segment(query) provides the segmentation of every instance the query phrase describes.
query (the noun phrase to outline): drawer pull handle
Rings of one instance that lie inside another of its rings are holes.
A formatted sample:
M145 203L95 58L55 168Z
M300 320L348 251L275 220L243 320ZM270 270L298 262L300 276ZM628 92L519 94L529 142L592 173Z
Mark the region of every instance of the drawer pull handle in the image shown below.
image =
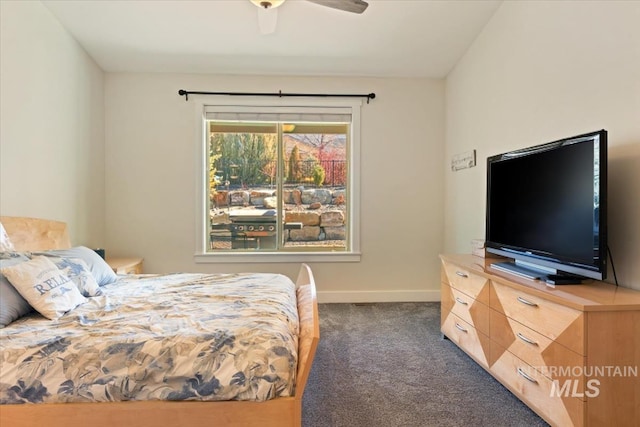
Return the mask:
M456 275L457 275L464 278L468 278L468 274L465 273L460 271L456 271Z
M456 297L455 300L459 303L463 305L468 305L468 303L458 297Z
M517 334L518 338L527 343L536 346L538 346L538 343L525 336L519 332Z
M455 325L456 328L465 333L469 333L467 332L469 331L462 326L456 322Z
M526 305L533 307L538 307L538 304L535 303L523 298L519 296L518 295L517 300L520 302Z
M537 380L536 380L530 376L520 368L517 368L517 372L523 377L529 381L535 384L538 384Z

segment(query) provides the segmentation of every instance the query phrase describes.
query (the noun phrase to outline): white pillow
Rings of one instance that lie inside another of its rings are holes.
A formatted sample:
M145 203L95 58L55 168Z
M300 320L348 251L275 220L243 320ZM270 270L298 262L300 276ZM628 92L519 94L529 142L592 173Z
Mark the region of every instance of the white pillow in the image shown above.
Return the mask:
M0 252L11 252L15 251L15 250L14 246L10 240L8 235L2 224L0 222Z
M70 310L87 301L70 278L57 268L51 260L43 256L38 256L29 261L12 266L3 268L2 272L12 285L33 308L48 319L57 319Z

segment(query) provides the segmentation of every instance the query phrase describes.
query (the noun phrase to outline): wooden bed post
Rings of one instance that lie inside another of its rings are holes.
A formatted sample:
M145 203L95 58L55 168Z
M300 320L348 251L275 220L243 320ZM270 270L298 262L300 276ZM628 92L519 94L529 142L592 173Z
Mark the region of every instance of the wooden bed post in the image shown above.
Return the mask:
M296 285L298 288L298 308L300 323L300 332L298 362L298 374L295 394L296 398L301 400L311 369L312 362L314 358L320 334L319 327L319 317L317 303L317 297L315 283L312 271L307 264L302 264L299 273Z

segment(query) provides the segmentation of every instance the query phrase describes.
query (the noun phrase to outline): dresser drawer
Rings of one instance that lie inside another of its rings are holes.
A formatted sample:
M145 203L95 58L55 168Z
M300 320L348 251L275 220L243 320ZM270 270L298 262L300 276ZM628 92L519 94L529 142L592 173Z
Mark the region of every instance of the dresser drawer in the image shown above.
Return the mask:
M493 281L490 293L490 307L495 310L568 348L581 355L585 355L585 321L583 312L531 295L525 292Z
M563 385L566 380L577 381L576 391L584 393L584 366L586 362L584 357L550 339L494 310L490 310L490 338L551 380L558 380Z
M445 261L443 261L443 273L447 283L452 287L468 295L486 305L489 305L489 289L490 283L488 279L480 275L474 273L466 269Z
M442 333L448 337L453 342L476 360L481 365L486 368L490 367L488 358L489 352L489 340L488 336L478 331L471 325L452 313L449 314L442 324L441 329Z
M489 334L489 307L456 289L443 284L441 288L442 307L448 307L448 310L467 322L473 326L479 331L487 335Z
M571 389L565 389L562 397L558 386L562 386L562 381L553 385L552 381L496 343L491 342L491 358L495 360L490 371L499 380L540 415L553 425L558 426L584 426L584 420L585 402L578 398L571 396Z

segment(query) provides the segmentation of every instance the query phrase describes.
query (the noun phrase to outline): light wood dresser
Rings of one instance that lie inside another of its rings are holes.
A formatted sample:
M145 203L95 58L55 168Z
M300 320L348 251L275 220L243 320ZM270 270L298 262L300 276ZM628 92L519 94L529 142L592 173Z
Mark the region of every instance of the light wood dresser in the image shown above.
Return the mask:
M546 421L555 426L640 426L640 292L596 281L580 285L560 285L552 288L542 282L521 278L491 269L490 264L500 260L469 255L441 255L441 290L442 294L441 331L445 335Z
M116 274L143 274L143 259L138 257L111 257L107 256L106 261L109 266L113 269Z

